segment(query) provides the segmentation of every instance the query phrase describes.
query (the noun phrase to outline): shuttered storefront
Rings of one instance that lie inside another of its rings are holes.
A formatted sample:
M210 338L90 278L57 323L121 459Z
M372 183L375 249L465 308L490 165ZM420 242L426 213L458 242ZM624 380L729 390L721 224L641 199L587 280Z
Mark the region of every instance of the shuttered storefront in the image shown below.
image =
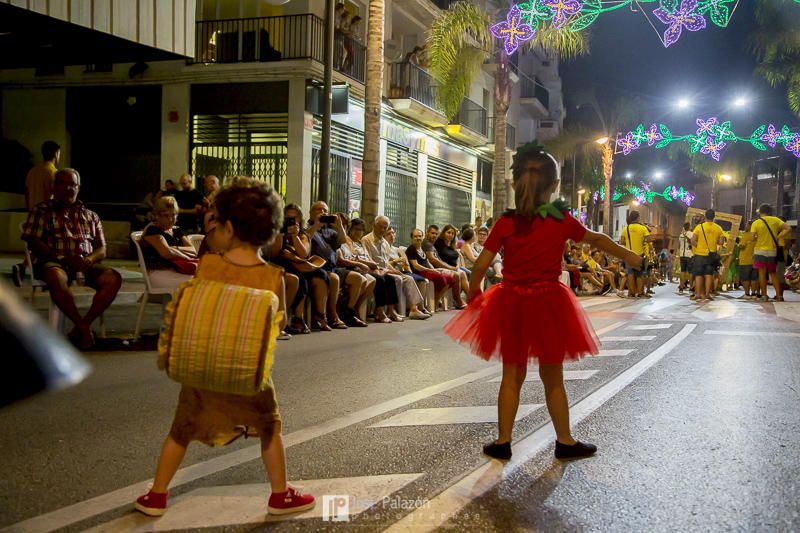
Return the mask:
M286 193L287 136L288 126L286 113L279 114L211 115L192 115L191 146L191 173L199 178L208 175L215 175L222 179L229 176L241 175L250 176L269 184L284 197Z
M418 153L390 142L387 146L386 171L384 206L384 213L390 220L392 225L396 230L396 238L398 243L406 245L410 242L410 234L416 223Z
M331 156L329 192L329 211L349 213L360 212L361 193L361 158L363 154L363 133L357 130L332 121L331 128ZM312 158L312 201L318 197L319 183L319 150L321 142L321 121L315 117ZM352 208L358 205L358 209Z
M472 216L472 191L473 171L437 158L429 157L427 165L426 225L435 224L441 227L445 224L452 224L457 228L471 221Z

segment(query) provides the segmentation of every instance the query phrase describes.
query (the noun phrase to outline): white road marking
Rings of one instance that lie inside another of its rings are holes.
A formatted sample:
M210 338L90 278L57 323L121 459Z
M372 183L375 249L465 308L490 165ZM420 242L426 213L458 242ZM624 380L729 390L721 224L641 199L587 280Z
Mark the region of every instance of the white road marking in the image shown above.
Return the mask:
M703 333L706 335L739 336L762 336L785 337L800 337L800 333L794 332L757 331L743 330L707 330Z
M385 530L391 532L410 532L431 531L440 527L475 499L483 495L504 480L513 476L520 467L539 453L553 445L555 434L551 424L547 424L513 446L514 457L505 465L497 461L489 461L446 489L431 500L426 508L415 510ZM630 384L669 353L692 333L697 324L687 324L682 330L647 356L587 397L570 408L570 419L573 426L586 418Z
M167 513L161 517L153 518L134 511L120 518L87 530L87 533L146 532L209 528L218 528L289 520L321 518L324 508L323 495L345 495L349 498L347 514L338 515L343 518L356 516L377 504L389 506L391 502L390 495L422 476L422 473L413 473L299 481L293 484L316 497L316 506L311 510L286 516L268 515L267 502L269 495L269 483L198 488L171 500ZM337 505L327 510L340 511L346 507Z
M592 298L584 299L579 299L580 305L584 308L588 308L608 303L613 303L617 301L610 299L603 296L597 296Z
M496 364L487 368L389 400L343 416L293 432L283 437L285 449L312 439L369 419L474 381L498 374L502 370ZM62 529L72 524L127 505L132 505L136 498L147 491L150 480L147 480L16 523L0 531L7 532L43 533ZM172 488L191 482L259 458L260 454L260 443L182 468L176 474L171 484Z
M597 370L587 370L571 371L565 370L563 373L563 379L568 381L571 380L585 380L590 378L599 371ZM525 380L526 382L541 381L536 367L528 368L528 372ZM487 381L493 383L499 382L502 380L502 376L497 376ZM619 355L625 355L624 353Z
M655 324L635 325L627 327L626 329L631 330L641 331L654 330L669 329L674 324L669 323Z
M646 335L642 336L617 336L601 337L600 340L602 342L616 342L639 341L648 341L652 340L656 338L656 336L650 335Z
M800 303L792 302L784 302L780 303L776 303L774 306L775 311L778 316L784 319L796 322L800 322Z
M601 349L598 356L602 357L617 356L625 356L635 351L634 349Z
M610 332L624 325L627 321L618 321L596 331L595 334L599 336Z
M371 428L407 426L444 425L453 424L492 423L497 423L497 408L495 404L488 406L467 406L436 408L430 408L410 409L369 426ZM543 404L527 404L519 406L515 420L520 420L543 406Z

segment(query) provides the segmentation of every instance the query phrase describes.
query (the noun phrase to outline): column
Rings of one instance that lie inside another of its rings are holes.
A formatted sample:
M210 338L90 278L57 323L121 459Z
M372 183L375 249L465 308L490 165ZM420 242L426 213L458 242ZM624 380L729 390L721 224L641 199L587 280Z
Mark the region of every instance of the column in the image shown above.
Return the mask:
M417 178L418 182L417 195L416 226L424 232L425 230L426 208L427 186L427 171L428 155L421 152L418 155L418 163Z
M190 110L191 88L190 83L177 83L162 85L162 109L161 180L162 188L165 180L171 179L177 183L179 177L188 171L191 166L190 140L191 124Z
M300 78L289 80L288 127L288 145L286 179L286 203L294 203L300 206L307 215L313 199L311 197L312 156L312 135L314 123L313 116L305 111L305 79Z

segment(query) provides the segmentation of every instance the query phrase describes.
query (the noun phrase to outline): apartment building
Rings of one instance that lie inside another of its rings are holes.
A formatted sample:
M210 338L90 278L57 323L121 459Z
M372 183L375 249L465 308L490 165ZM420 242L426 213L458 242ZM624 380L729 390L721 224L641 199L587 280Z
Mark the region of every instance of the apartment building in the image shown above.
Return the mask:
M4 53L0 65L3 138L17 141L35 155L42 140L53 139L62 145L62 165L80 169L83 180L83 198L91 204L111 206L111 213L123 213L168 179L176 180L181 174L250 175L272 184L287 200L308 208L317 192L321 130L320 103L324 63L324 2L320 0L79 0L68 1L0 0L0 20L26 21L15 26L37 37L25 40L11 24L0 23L0 46ZM493 151L493 65L489 60L476 78L456 117L446 118L435 103L436 85L423 64L408 60L410 51L424 44L429 23L450 3L446 0L385 0L385 78L382 111L379 210L392 219L404 241L412 227L433 223L466 223L477 215L490 216ZM355 214L360 213L366 52L367 0L343 0L347 15L364 19L351 37L337 32L334 49L334 112L332 123L330 209ZM511 106L507 118L508 161L515 147L532 139L557 135L564 118L557 61L537 51L514 56ZM6 53L11 39L26 49L14 60ZM4 192L3 207L18 207L22 197ZM41 32L46 25L59 31ZM47 37L57 32L59 41Z

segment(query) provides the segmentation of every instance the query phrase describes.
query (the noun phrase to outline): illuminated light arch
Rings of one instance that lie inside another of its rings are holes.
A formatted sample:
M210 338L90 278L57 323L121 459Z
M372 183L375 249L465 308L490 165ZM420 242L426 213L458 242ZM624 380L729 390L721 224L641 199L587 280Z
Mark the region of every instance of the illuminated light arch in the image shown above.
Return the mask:
M720 122L717 117L696 118L697 130L690 134L675 136L664 123L652 124L648 129L641 122L635 129L616 138L616 145L623 155L628 155L645 145L657 148L663 148L675 142L687 143L691 154L700 153L708 156L719 162L725 150L733 143L743 142L749 144L759 151L766 151L767 147L774 148L780 146L800 159L800 133L794 132L786 124L779 129L772 124L762 124L755 129L749 137L740 137L734 132L731 121Z
M507 14L506 21L493 25L490 29L496 38L504 39L504 47L509 55L515 52L520 44L531 39L541 24L550 24L554 29L575 32L581 31L592 25L600 16L626 7L635 8L643 14L658 34L657 23L663 24L663 33L658 36L666 48L677 42L685 32L696 32L709 27L709 23L722 28L727 27L733 14L738 6L740 0L527 0L513 5ZM655 20L651 20L643 4L658 4L649 11ZM793 1L800 5L800 0Z
M695 195L686 190L681 186L671 185L667 185L663 191L659 192L653 189L653 184L641 180L638 186L630 184L615 187L612 200L616 201L628 196L642 204L649 204L653 202L654 198L660 197L669 202L680 202L690 207L695 199ZM593 199L596 203L605 199L605 191L603 186L597 191L592 192Z

